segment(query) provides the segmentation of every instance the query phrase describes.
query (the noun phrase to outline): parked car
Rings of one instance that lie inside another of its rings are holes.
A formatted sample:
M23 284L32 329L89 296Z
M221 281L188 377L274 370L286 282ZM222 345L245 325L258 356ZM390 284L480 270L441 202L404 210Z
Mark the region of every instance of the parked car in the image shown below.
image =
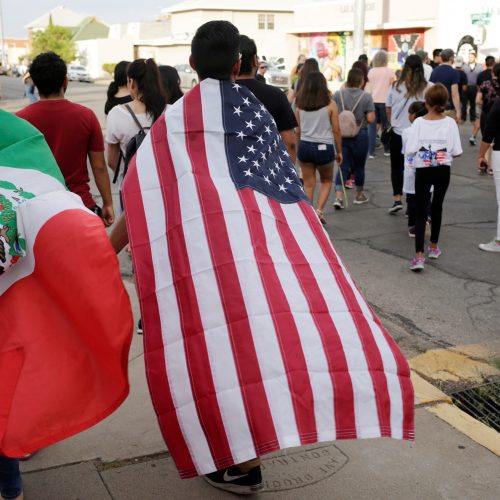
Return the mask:
M7 67L0 65L0 75L8 75L9 72L8 71Z
M80 65L68 65L68 79L71 81L89 82L93 82L93 79L88 71L84 66Z
M181 82L181 88L188 89L195 87L198 83L198 76L196 70L192 69L190 65L186 64L179 65L174 66L178 72Z
M290 77L288 73L277 66L271 63L267 62L268 70L264 75L267 84L275 86L286 92L287 92L290 87Z

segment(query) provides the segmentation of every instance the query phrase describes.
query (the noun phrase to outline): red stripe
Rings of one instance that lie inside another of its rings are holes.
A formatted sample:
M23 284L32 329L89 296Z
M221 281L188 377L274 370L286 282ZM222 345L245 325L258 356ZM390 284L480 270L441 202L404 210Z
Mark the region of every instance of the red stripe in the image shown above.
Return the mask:
M268 251L266 237L259 208L252 189L247 188L239 191L239 195L244 207L256 261L260 274L279 343L290 390L300 439L302 444L317 442L317 432L314 411L314 399L306 362L297 328L290 307L286 294L281 284L273 261Z
M330 241L319 220L310 206L301 202L299 205L314 235L320 246L341 291L357 330L364 352L374 389L381 436L391 437L390 400L386 376L384 370L382 358L369 325L360 307L353 290L345 276Z
M134 267L136 271L136 281L141 309L143 325L145 332L144 337L146 374L154 408L158 418L161 431L170 452L182 477L191 477L196 476L197 472L188 447L183 435L172 398L164 354L164 348L156 289L153 261L142 196L141 195L135 156L127 173L126 184L124 188L124 205L130 243L133 249Z
M288 224L281 205L270 198L269 203L275 218L278 231L288 258L308 303L311 315L321 337L331 376L334 392L334 408L336 424L336 434L338 439L353 439L357 437L353 388L346 357L339 334L330 314L324 314L330 309L323 295L308 261L299 246Z
M259 455L279 446L263 383L245 303L238 276L227 230L223 211L217 190L210 175L205 147L200 85L186 95L184 102L186 145L190 158L199 197L208 242L220 296L225 315L246 412L255 447Z
M191 271L183 227L178 187L175 171L167 138L167 130L165 118L157 121L151 131L154 156L162 190L167 229L168 248L173 281L179 308L181 326L191 385L200 423L204 432L217 469L221 469L234 463L230 447L227 438L216 394L207 347L203 333L204 329Z

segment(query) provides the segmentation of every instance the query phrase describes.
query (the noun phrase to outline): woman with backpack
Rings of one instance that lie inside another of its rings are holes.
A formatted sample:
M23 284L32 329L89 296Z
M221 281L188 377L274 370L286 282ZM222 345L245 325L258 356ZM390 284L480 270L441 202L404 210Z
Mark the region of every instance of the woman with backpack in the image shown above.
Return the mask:
M108 166L113 170L120 190L124 175L127 157L127 145L139 134L145 134L164 110L168 100L160 76L158 67L153 59L137 59L128 66L127 73L127 87L132 98L131 102L113 107L109 113L107 120L107 132L106 137Z
M411 126L408 109L414 101L424 101L426 89L434 84L427 82L424 75L423 63L420 57L416 55L409 55L406 60L400 76L390 89L386 102L387 118L391 125L390 136L391 179L394 199L392 207L388 210L390 214L395 214L403 208L402 202L404 174L404 156L402 152L402 135L404 130Z
M326 79L321 72L312 72L303 80L296 99L297 138L298 138L297 156L299 165L303 176L304 190L309 199L313 202L317 171L319 172L321 184L317 199L316 211L321 223L327 224L322 210L326 204L332 187L334 163L335 158L339 164L342 160L342 142L338 119L338 110L336 105L332 100L327 85Z
M343 195L345 190L344 183L347 179L349 168L354 172L355 178L356 196L353 204L364 204L370 200L364 193L365 168L368 152L368 138L367 125L375 121L375 110L372 96L361 89L364 82L364 74L360 69L354 68L349 71L346 83L344 88L336 92L333 98L339 110L339 120L342 137L342 155L343 159L336 178L336 198L333 206L338 210L345 208Z

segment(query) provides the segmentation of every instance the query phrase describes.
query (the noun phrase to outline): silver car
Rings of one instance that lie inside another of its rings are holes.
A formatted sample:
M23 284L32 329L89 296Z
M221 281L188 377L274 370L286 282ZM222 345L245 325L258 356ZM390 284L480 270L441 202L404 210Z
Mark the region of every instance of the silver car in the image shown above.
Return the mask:
M181 82L181 88L186 89L190 89L194 87L198 84L198 77L197 73L190 65L186 64L182 64L180 65L176 65L175 68L179 75Z
M68 79L71 81L89 82L93 82L93 79L88 71L84 66L78 65L68 65Z
M286 92L290 89L290 79L289 74L272 63L266 62L268 68L266 73L264 75L267 84L275 86Z

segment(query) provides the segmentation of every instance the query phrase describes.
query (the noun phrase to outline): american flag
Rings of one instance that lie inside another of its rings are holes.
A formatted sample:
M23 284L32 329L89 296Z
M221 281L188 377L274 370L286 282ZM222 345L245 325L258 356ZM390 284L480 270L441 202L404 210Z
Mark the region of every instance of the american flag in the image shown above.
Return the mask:
M127 222L137 280L145 337L146 370L152 398L165 441L183 478L204 474L280 449L328 440L386 436L413 439L413 393L407 361L371 310L338 257L329 238L304 195L271 116L251 92L236 83L206 79L165 112L143 142L127 174L123 190Z

